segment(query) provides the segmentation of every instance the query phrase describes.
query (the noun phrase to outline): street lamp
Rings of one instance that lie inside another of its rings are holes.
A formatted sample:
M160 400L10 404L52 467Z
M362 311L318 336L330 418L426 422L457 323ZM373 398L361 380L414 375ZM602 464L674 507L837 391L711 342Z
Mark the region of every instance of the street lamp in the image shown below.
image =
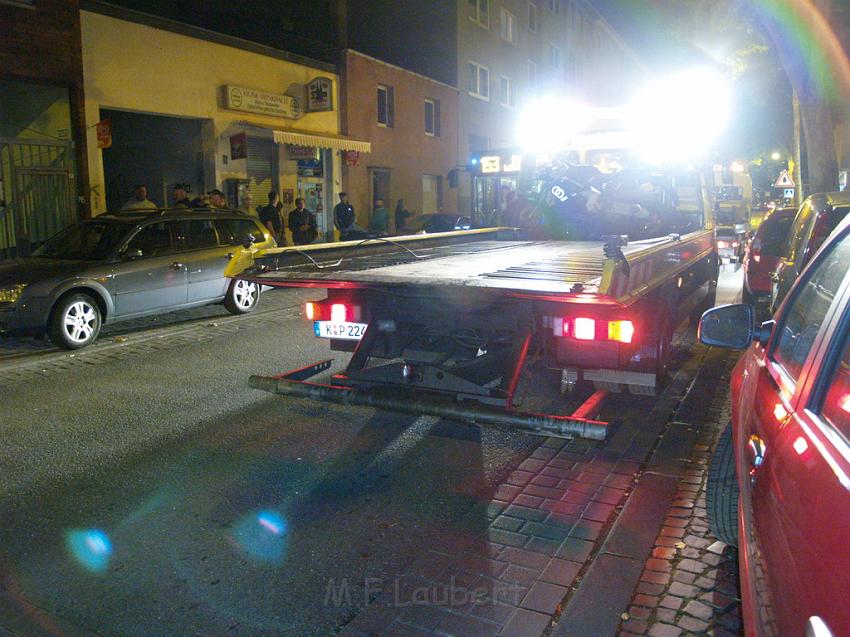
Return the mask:
M771 155L771 159L774 161L778 161L780 160L782 156L780 152L776 151L774 151Z

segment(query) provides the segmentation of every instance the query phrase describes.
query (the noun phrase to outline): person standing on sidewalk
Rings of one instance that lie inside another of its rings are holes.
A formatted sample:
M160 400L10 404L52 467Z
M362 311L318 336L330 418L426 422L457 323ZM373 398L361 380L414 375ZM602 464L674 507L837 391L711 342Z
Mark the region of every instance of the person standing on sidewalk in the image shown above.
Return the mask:
M143 184L138 184L134 186L134 194L121 208L122 211L135 210L150 210L157 209L156 204L148 199L147 194L147 187Z
M413 215L412 211L407 210L404 204L403 199L399 199L394 211L396 231L399 232L405 230L406 223L407 219Z
M258 209L260 222L265 226L275 239L279 246L285 246L286 242L281 215L282 206L279 195L275 190L268 193L268 204Z
M370 224L370 232L378 234L387 234L389 227L389 211L385 204L383 199L376 199L375 204L375 208L373 212Z
M288 225L293 237L293 243L296 245L305 245L313 242L316 238L318 234L316 225L316 220L312 212L306 209L304 199L298 196L295 201L296 208L291 211L288 216Z
M340 231L340 239L344 241L355 238L357 235L362 233L362 229L358 228L356 224L356 216L354 208L348 201L348 197L346 192L339 192L339 202L334 209L334 221L335 227Z

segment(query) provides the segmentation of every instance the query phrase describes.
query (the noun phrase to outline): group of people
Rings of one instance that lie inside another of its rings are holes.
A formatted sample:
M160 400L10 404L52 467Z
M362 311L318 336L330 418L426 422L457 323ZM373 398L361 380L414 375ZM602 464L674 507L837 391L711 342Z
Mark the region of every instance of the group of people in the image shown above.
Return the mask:
M366 238L370 235L385 235L389 233L390 227L390 212L382 198L375 199L375 204L368 231L357 225L354 207L348 202L348 196L346 192L339 192L339 202L334 209L334 223L340 235L342 241ZM407 210L402 199L399 199L394 212L396 231L401 231L405 229L406 221L413 213Z
M176 183L173 192L173 208L227 208L226 195L219 189L214 189L193 199L189 198L190 185L183 183ZM151 210L160 208L148 198L146 184L136 184L133 189L133 194L121 207L121 211L142 210Z
M309 244L316 240L318 236L317 222L314 214L305 207L305 200L299 196L295 201L295 208L289 212L287 219L294 245L304 245ZM272 190L268 195L268 204L258 208L259 217L261 222L272 234L276 238L278 245L286 245L283 216L282 215L283 205L277 192Z
M260 220L274 237L279 245L286 245L285 226L289 227L294 245L307 245L319 238L316 217L305 205L305 200L301 197L295 198L295 208L289 212L285 224L283 214L283 205L277 191L271 191L268 195L268 204L257 208ZM357 225L354 207L349 203L347 192L339 192L339 202L334 209L334 223L343 241L366 238L371 235L387 235L390 230L390 212L383 199L376 199L368 230ZM183 183L176 183L173 192L173 208L227 208L227 202L224 193L217 188L193 199L189 199L190 185ZM132 197L122 206L121 211L158 209L157 205L148 199L146 186L138 183L134 188ZM399 199L394 212L395 231L404 231L407 219L414 214L406 209L403 200Z

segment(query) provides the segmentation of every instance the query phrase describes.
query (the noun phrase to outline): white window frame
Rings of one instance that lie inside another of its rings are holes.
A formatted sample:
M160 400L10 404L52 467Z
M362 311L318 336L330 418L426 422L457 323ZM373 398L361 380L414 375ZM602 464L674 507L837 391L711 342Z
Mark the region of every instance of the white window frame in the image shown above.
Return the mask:
M510 108L514 108L516 104L516 86L514 80L508 76L500 75L499 100L500 105ZM503 92L503 82L507 89L507 90ZM507 96L507 100L503 99L505 92Z
M474 67L476 71L475 76L475 89L470 88L468 92L471 96L484 101L490 101L490 92L489 67L483 65L479 63L470 60L468 63L468 70ZM481 74L482 70L486 73L487 79L485 86L485 92L480 91L482 89Z
M425 117L425 134L428 136L435 137L438 129L437 118L437 104L435 99L426 98L423 105ZM427 114L428 112L427 105L431 105L430 131L428 130L429 126L429 120Z
M536 33L538 29L537 24L538 23L537 8L536 4L530 0L528 0L528 30Z
M517 42L517 20L515 15L503 7L500 7L500 33L502 40L510 43L516 47Z
M562 63L561 50L558 46L551 42L549 44L549 58L550 66L554 69L558 69L562 68Z
M561 4L561 0L549 0L548 5L551 12L556 15L560 15Z
M528 60L528 84L529 88L533 88L537 86L537 63L532 60Z
M470 19L477 24L485 29L489 29L490 25L490 9L489 0L469 0L474 6L473 15L470 15ZM484 10L482 13L482 6Z

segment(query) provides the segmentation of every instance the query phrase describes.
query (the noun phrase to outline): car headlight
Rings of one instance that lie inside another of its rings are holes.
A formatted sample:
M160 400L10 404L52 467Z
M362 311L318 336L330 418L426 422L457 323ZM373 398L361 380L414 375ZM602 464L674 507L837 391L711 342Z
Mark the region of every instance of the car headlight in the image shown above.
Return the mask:
M7 287L0 287L0 303L13 303L18 300L27 286L24 283Z

